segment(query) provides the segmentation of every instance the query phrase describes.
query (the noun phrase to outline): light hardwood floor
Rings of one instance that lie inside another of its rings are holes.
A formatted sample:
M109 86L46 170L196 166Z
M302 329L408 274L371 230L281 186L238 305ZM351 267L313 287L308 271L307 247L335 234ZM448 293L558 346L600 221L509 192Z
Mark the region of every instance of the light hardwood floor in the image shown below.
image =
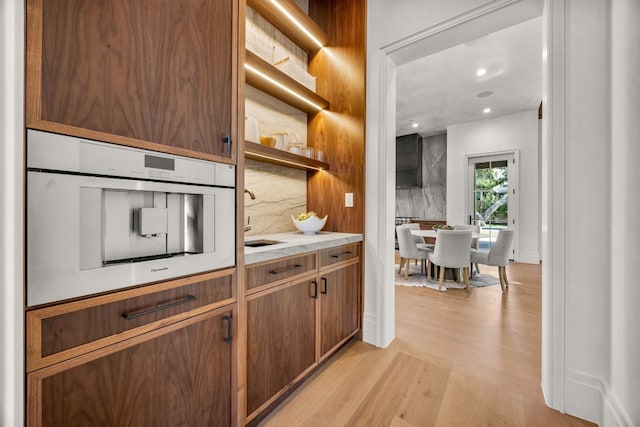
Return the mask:
M526 264L512 264L506 269L511 285L507 294L503 295L499 285L473 289L471 293L456 289L440 292L431 289L396 286L396 338L388 348L380 349L361 342L351 342L313 375L259 425L266 426L388 426L399 427L422 426L591 426L595 425L553 410L544 405L541 389L541 266ZM497 268L484 267L481 272L497 276Z

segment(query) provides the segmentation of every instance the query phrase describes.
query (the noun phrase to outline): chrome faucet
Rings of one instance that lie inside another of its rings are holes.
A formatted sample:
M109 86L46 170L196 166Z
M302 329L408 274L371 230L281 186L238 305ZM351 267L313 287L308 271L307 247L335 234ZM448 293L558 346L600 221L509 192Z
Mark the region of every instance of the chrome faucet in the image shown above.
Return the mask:
M250 197L253 201L256 198L254 192L249 189L245 188L244 191L244 193L249 194ZM244 232L250 231L251 229L250 220L250 216L248 216L247 219L247 223L244 227Z

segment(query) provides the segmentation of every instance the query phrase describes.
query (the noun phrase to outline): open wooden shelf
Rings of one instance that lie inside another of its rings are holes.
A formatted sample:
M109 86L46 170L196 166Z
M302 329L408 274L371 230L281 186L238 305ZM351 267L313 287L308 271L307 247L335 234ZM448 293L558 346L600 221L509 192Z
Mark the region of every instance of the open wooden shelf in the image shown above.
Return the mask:
M310 53L317 51L320 47L310 39L311 38L289 20L290 19L269 0L247 0L246 4L253 9L274 26L293 42ZM276 0L286 12L295 19L324 47L328 44L329 38L325 32L292 0Z
M299 169L310 170L328 170L330 164L292 153L245 140L245 157L253 160L290 167Z
M251 51L246 50L246 83L296 108L308 113L315 113L324 109L328 109L330 105L328 101L284 73L274 66L265 61ZM305 102L302 98L306 99L309 102Z

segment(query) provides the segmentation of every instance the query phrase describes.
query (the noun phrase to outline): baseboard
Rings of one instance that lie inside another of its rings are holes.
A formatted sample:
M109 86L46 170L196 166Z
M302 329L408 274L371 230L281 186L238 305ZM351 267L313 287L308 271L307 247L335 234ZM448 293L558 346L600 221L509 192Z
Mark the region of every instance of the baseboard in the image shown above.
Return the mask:
M370 313L365 312L363 318L363 342L377 346L377 318L376 314Z
M600 426L607 427L613 426L618 427L632 427L636 426L631 419L631 418L620 403L616 395L612 392L607 383L602 382L603 410Z
M606 382L601 378L578 372L572 371L567 371L567 382L565 388L565 412L571 415L596 423L600 426L605 427L633 427L635 426L615 395Z
M538 252L534 251L520 251L518 254L518 262L522 263L535 264L539 264L540 262L540 256Z

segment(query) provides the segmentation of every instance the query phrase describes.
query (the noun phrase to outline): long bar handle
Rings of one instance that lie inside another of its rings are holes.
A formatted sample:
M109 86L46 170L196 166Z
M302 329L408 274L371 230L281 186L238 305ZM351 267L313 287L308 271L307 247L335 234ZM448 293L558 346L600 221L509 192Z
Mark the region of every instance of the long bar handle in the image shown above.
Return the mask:
M224 339L225 342L231 344L232 340L232 324L233 320L232 317L228 316L224 316L224 320L227 321L227 335Z
M287 267L280 269L271 270L270 273L270 274L275 275L281 274L286 272L293 271L299 269L303 267L301 264L296 264L293 266Z
M321 294L327 294L327 279L323 277L321 278L323 286L322 284Z
M172 307L192 301L195 301L197 298L193 295L188 295L185 298L161 305L157 305L151 308L129 313L123 313L122 316L124 319L129 320L142 316L163 310Z
M339 257L352 254L352 251L346 251L341 254L331 255L332 258L339 258Z
M316 282L315 280L311 282L313 286L313 292L311 297L314 299L317 299L318 297L318 287L317 280Z

